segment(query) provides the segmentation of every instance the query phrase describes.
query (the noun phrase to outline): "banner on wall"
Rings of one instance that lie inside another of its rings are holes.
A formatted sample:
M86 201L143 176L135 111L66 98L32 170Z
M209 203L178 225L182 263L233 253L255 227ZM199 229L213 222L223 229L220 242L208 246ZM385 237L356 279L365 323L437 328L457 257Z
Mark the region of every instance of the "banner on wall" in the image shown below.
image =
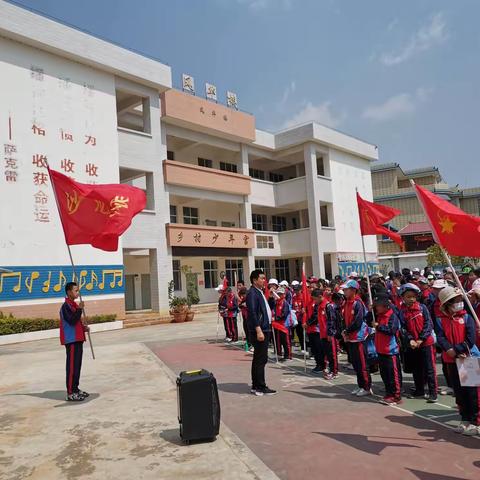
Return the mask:
M355 272L361 276L365 276L366 274L370 275L374 273L379 273L379 262L367 262L368 272L365 271L365 262L338 262L338 267L339 273L343 278L347 277L353 272Z
M0 302L36 299L61 298L65 297L64 288L67 282L74 281L78 284L83 296L113 294L124 294L124 265L80 265L75 267L78 278L75 277L71 266L24 266L20 267L10 266L0 269Z

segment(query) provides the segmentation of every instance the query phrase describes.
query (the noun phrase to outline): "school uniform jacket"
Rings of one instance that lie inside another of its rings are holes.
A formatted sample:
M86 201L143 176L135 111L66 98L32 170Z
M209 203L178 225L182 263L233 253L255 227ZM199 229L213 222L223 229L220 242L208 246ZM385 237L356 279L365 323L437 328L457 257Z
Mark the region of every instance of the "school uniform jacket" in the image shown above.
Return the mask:
M62 345L65 345L76 342L85 342L85 334L82 322L81 321L82 311L75 302L67 297L60 310L60 341Z
M455 359L446 354L448 350L453 348L456 354L469 354L475 344L475 324L473 318L464 310L452 316L448 315L443 312L436 320L437 324L437 342L442 350L442 358L445 363L455 363Z
M285 298L284 299L280 299L276 301L275 307L273 312L273 316L274 320L272 323L272 327L277 330L287 333L289 329L285 325L286 320L290 312L290 308L288 303Z
M415 302L413 306L409 308L403 303L400 309L400 319L403 331L408 340L408 341L415 340L422 340L421 347L433 345L435 342L434 338L432 334L433 324L427 307L419 302Z
M376 316L376 321L378 324L375 333L375 346L377 353L385 355L395 355L399 353L399 346L397 340L397 334L400 327L400 321L394 310L391 308L386 312Z
M343 310L343 314L346 327L345 330L348 342L363 342L368 336L368 327L365 321L366 312L366 308L360 297L356 296L353 300L346 300Z

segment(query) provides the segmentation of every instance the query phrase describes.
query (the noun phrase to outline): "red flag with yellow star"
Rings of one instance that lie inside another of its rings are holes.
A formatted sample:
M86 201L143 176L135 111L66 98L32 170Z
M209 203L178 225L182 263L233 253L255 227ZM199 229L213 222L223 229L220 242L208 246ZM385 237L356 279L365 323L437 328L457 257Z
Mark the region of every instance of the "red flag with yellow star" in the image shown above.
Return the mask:
M357 191L357 202L359 215L361 235L378 235L376 234L386 235L399 245L403 247L403 243L399 234L394 232L383 225L394 217L402 213L400 210L368 201L362 198Z
M52 184L56 194L60 218L62 223L67 245L90 244L97 248L108 251L116 251L118 247L118 237L129 227L134 216L146 207L146 194L140 189L129 185L119 184L105 184L91 185L77 182L59 172L48 168Z
M417 196L424 210L431 227L435 241L445 249L449 254L459 256L480 257L480 217L473 216L466 213L457 207L426 189L420 186L415 185Z

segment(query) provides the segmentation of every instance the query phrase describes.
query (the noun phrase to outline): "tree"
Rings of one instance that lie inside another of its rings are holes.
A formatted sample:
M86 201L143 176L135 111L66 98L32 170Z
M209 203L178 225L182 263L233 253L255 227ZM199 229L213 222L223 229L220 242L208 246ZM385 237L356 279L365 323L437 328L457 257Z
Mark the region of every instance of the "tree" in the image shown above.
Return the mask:
M426 249L427 257L427 265L432 267L435 266L442 266L446 264L446 260L440 247L438 244L434 244ZM458 266L462 266L467 264L474 266L479 263L480 259L471 257L451 256L451 260L453 265Z

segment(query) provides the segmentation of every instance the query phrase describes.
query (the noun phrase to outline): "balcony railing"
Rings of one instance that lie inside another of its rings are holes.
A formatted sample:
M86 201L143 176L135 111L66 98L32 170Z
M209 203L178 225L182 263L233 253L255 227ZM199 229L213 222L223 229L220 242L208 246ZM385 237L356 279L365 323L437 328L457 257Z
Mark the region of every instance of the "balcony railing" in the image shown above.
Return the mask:
M180 224L167 224L166 229L168 246L173 247L199 247L222 248L237 248L249 249L255 247L254 230L237 228L217 227L213 227L200 225Z
M193 165L176 161L164 160L163 165L165 182L168 184L204 190L214 191L242 195L249 195L251 192L251 182L250 177L235 173Z

